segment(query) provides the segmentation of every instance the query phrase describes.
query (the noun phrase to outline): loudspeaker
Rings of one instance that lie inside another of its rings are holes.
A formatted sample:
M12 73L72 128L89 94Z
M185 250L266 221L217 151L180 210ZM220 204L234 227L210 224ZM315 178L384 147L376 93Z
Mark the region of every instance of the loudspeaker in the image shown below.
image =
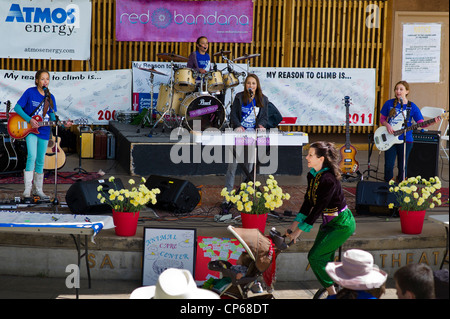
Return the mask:
M428 179L432 177L438 176L438 168L439 148L440 136L434 131L426 131L422 132L413 132L414 143L408 159L407 172L407 177L414 177L419 175L424 178Z
M103 192L107 195L109 189L121 190L124 187L120 179L116 178L113 183L106 180L82 181L78 181L69 188L66 194L66 201L68 206L72 213L83 214L105 214L112 213L111 207L107 204L102 204L97 197L98 193L97 188L99 185L103 185Z
M159 208L165 210L172 211L176 213L184 213L191 212L198 204L200 200L200 195L199 191L191 182L184 180L155 175L149 175L145 184L148 189L159 188L161 193L156 196L157 201L156 205L148 204L149 207Z
M397 206L397 201L394 193L389 192L390 187L388 183L384 182L361 181L357 184L356 197L356 212L359 214L377 214L392 215L393 211L388 208L389 203L394 203L395 206Z

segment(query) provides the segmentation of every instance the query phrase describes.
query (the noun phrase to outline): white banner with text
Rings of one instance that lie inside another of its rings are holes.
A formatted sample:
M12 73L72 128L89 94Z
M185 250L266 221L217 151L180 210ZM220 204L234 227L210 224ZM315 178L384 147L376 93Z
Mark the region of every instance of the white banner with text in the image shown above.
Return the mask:
M90 72L50 72L50 79L49 90L55 97L57 108L57 113L61 120L72 119L86 118L89 124L107 125L109 121L115 119L117 111L129 111L131 106L131 91L132 75L130 69L118 70ZM4 103L9 100L13 109L22 94L26 89L35 85L34 80L35 72L0 70L0 111L4 111L5 107Z

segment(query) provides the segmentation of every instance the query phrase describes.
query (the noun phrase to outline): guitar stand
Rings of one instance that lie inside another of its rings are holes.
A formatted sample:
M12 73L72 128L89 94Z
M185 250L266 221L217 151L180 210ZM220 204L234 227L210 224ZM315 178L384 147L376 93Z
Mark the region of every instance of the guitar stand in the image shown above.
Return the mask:
M374 177L370 175L370 172L373 171L376 173L378 172L378 169L374 170L371 169L371 157L374 145L375 145L374 141L374 137L373 133L370 133L368 136L368 169L364 171L363 171L361 180L372 178L379 181L385 181L376 177L377 176ZM365 175L363 174L367 173L367 175Z

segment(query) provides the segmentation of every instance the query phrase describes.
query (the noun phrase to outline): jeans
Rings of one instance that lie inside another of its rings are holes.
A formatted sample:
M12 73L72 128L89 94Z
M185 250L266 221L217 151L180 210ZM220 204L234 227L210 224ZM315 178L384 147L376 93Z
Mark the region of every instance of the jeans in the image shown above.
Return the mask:
M47 148L48 144L48 140L43 139L39 138L34 134L30 133L26 138L27 152L26 171L34 171L39 174L42 174L45 161L45 155Z
M385 182L389 182L393 178L394 174L394 168L396 157L397 159L398 175L397 180L399 182L403 180L403 166L404 144L402 143L400 144L395 144L389 149L385 153L384 177ZM405 172L405 176L407 176L407 163L413 144L406 142L406 151Z

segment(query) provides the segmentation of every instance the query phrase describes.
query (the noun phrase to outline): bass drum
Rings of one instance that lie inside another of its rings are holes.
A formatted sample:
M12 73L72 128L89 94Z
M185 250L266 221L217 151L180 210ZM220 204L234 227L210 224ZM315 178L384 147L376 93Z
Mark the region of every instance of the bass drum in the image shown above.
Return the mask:
M221 129L225 121L225 110L220 100L211 95L204 93L196 92L186 97L180 107L180 112L184 111L186 124L190 130L198 129L199 128L203 131L210 127Z

